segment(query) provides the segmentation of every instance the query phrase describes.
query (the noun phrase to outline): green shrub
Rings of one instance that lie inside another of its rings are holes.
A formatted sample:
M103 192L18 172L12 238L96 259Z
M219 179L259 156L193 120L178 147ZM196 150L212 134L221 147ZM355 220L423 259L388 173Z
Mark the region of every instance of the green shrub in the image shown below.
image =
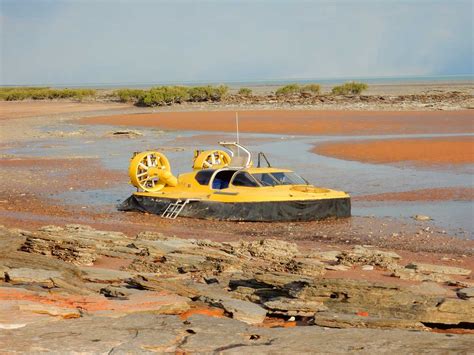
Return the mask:
M251 96L252 94L252 90L248 88L240 88L238 92L239 95L244 96Z
M187 88L179 86L161 86L153 88L146 92L139 100L139 104L149 106L157 106L170 105L176 103L180 103L189 100L190 96Z
M322 87L318 84L309 84L302 87L301 86L300 92L307 92L315 94L320 94L321 88Z
M300 92L301 91L301 87L297 84L290 84L285 86L284 86L276 90L275 94L278 96L285 95L295 94Z
M363 91L368 89L368 85L364 83L352 82L347 82L342 85L336 86L332 88L332 94L337 95L359 94Z
M146 92L145 90L139 89L121 89L114 92L114 94L118 97L121 102L138 102L145 96Z
M189 97L189 101L195 102L214 101L219 101L226 95L228 91L228 86L222 85L215 87L208 85L209 86L192 87L188 89Z
M14 88L0 88L0 100L13 101L28 99L40 100L49 99L60 99L67 98L82 99L89 96L96 96L96 90L88 89L53 89L46 87L18 87Z

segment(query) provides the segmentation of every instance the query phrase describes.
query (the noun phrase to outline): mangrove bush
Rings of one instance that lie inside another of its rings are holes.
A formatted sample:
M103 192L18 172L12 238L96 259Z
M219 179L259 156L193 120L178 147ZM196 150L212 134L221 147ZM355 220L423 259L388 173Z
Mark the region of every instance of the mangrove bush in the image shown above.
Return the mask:
M355 94L359 94L363 91L368 89L368 85L364 83L356 82L348 82L341 85L333 87L331 93L335 95L344 95Z

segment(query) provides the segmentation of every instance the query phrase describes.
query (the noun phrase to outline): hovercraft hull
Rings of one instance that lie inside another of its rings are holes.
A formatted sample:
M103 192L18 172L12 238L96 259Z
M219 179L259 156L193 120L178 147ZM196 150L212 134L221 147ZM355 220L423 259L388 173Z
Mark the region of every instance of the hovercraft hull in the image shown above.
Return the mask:
M221 202L202 200L197 200L189 201L180 213L179 217L185 217L205 219L236 221L264 221L268 222L281 221L312 221L319 220L331 217L350 217L351 213L351 202L349 197L339 198L308 200L272 201L258 202ZM162 215L170 203L176 202L176 199L161 198L139 195L132 195L118 206L118 209L122 211L138 211Z

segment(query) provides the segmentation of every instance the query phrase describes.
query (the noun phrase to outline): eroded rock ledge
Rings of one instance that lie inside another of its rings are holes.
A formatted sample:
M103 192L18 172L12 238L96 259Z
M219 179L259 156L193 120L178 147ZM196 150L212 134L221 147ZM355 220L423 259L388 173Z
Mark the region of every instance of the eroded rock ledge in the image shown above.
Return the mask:
M272 239L223 243L200 239L190 240L174 238L158 233L142 232L131 239L122 233L99 231L83 225L68 225L64 227L47 226L33 232L0 228L0 327L11 336L21 335L26 338L48 321L78 318L61 322L66 327L85 327L92 317L98 325L110 318L123 318L142 330L151 320L145 316L142 327L136 313L172 315L161 323L175 328L169 330L170 338L177 339L179 332L188 346L187 336L201 337L207 317L210 326L217 321L228 333L248 326L257 338L241 340L242 344L269 346L296 332L307 334L309 327L319 334L326 328L406 329L423 331L450 329L460 333L469 333L474 326L474 304L471 269L414 262L407 263L395 252L359 246L346 250L300 251L296 244ZM187 348L183 343L171 341L157 350L170 351ZM12 345L15 350L39 350L25 343L23 348ZM293 327L299 325L312 326L274 331L271 327ZM185 324L190 321L200 325L188 331ZM353 276L363 271L370 276L363 278Z

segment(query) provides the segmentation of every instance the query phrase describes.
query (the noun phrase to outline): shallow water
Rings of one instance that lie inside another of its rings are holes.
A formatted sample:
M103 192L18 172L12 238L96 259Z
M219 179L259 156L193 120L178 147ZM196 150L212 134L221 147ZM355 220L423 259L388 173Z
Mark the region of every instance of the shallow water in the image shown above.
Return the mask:
M438 134L373 136L287 136L263 134L245 134L241 135L241 143L248 146L253 153L264 151L273 165L293 169L312 183L316 185L347 191L353 196L445 187L473 187L473 166L468 166L461 169L444 170L404 166L395 166L348 161L323 156L310 152L313 144L331 141L335 141L389 138L409 138L456 136L455 134L443 135ZM130 159L134 151L153 150L161 150L170 160L173 173L177 175L191 170L193 149L218 148L219 135L214 132L208 133L216 136L216 145L199 145L199 138L175 141L179 137L192 137L204 132L178 132L136 128L145 135L134 138L118 137L104 137L107 133L117 128L109 126L82 126L69 124L60 128L65 132L83 129L94 135L74 136L59 138L55 137L4 151L7 154L31 156L65 157L70 156L97 157L107 169L127 170ZM415 214L424 214L432 216L435 224L455 234L466 235L458 229L463 228L471 239L474 234L474 226L472 220L474 205L473 201L399 202L373 202L353 201L353 214L363 216L369 215L407 218ZM135 190L126 180L110 188L97 190L71 191L54 196L76 204L93 205L110 205L120 202ZM56 131L57 127L46 127L44 131Z

